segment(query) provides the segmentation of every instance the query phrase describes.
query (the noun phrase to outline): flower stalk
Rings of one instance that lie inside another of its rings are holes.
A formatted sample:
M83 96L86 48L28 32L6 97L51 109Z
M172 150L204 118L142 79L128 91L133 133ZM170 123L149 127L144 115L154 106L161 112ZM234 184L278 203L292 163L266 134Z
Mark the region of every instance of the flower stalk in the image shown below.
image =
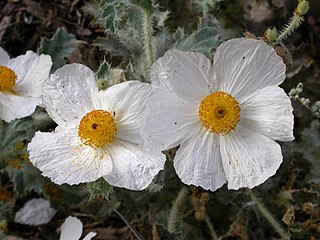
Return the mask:
M271 225L275 230L281 237L281 239L290 239L289 235L286 232L281 226L280 224L273 216L269 211L263 204L256 196L251 190L249 190L249 194L253 202L254 202L258 209L261 213Z
M151 69L150 68L154 61L153 49L152 42L152 20L151 13L148 11L143 11L144 17L144 32L145 48L147 60L147 69Z
M294 32L294 30L298 28L303 20L304 20L304 17L303 17L309 10L310 9L309 2L305 0L298 0L298 4L288 24L285 25L284 29L280 32L278 36L272 44L272 45L276 45L279 44Z

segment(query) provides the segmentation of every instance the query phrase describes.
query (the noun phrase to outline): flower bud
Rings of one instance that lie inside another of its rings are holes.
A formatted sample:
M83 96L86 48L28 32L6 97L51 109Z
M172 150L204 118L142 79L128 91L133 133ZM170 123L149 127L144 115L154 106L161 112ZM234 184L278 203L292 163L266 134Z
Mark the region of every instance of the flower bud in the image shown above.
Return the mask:
M267 40L267 42L272 42L276 40L277 38L277 30L274 26L273 28L269 28L265 31L264 36Z
M300 1L296 9L296 12L301 15L304 15L309 11L310 7L309 2L305 0L301 0L303 1Z

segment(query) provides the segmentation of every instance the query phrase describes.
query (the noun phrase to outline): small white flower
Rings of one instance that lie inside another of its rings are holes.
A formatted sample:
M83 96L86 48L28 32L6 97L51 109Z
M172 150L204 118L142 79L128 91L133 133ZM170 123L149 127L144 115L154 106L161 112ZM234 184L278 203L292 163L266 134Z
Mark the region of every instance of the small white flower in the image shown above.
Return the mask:
M77 64L70 64L63 67L50 76L43 86L43 103L52 119L59 125L54 132L48 133L37 132L28 147L31 162L42 171L44 176L48 177L57 184L75 184L94 181L101 177L114 186L123 187L134 190L140 190L145 188L149 185L153 178L164 166L165 157L162 153L151 155L142 148L143 140L140 134L143 113L153 91L151 85L135 81L130 81L118 84L102 91L98 91L93 71L83 65Z
M69 217L65 219L65 222L61 225L61 229L60 240L79 240L82 234L83 230L83 225L81 221L76 217L69 216ZM94 232L90 232L82 239L85 240L89 240L93 238L93 237L97 235L98 234Z
M41 55L39 56L35 53L31 51L27 51L25 55L22 55L12 59L10 59L7 53L0 47L0 118L8 122L12 121L12 120L25 117L31 115L34 111L37 105L41 104L42 84L48 78L52 64L51 57L48 55Z
M49 223L54 216L56 212L56 210L52 209L50 206L50 202L42 198L34 198L25 203L24 207L17 211L15 215L14 222L26 225L35 226L41 225Z
M273 140L288 141L293 140L293 119L292 108L290 100L283 90L277 86L285 80L285 66L280 57L276 55L274 49L262 41L241 38L227 41L220 46L216 51L213 64L202 54L172 50L156 61L151 70L151 80L156 91L147 107L143 132L146 147L154 151L162 151L180 145L174 160L174 166L178 175L184 183L202 187L214 191L228 181L228 189L238 189L242 187L252 188L262 183L275 173L282 161L281 147Z

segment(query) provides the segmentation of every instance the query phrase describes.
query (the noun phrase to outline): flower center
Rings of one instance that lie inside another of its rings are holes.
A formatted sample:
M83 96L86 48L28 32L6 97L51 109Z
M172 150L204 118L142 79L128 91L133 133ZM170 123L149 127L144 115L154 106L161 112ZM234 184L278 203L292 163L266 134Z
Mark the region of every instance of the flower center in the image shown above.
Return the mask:
M238 102L230 94L220 91L212 93L207 96L202 100L200 105L198 114L203 126L207 128L210 132L224 135L228 134L232 130L234 130L236 126L240 119L240 107Z
M17 77L14 71L11 69L7 67L3 66L0 65L0 91L3 92L13 91L13 88L17 79Z
M82 142L87 145L93 148L97 148L106 146L106 145L111 143L115 140L117 131L116 123L115 123L114 119L109 112L102 110L93 110L85 115L81 120L78 129L78 134Z

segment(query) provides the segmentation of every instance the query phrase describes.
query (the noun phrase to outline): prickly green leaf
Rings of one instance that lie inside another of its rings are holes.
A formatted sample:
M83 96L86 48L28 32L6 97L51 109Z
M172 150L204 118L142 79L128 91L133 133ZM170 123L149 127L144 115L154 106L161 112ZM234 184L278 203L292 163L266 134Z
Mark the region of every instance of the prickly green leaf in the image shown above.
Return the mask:
M43 190L43 187L48 180L41 176L41 174L39 170L31 165L27 163L25 163L23 167L21 169L17 169L9 166L5 168L11 180L14 184L14 192L23 195L33 190L38 193L41 194Z
M313 123L312 121L310 128L305 129L301 132L302 140L301 142L296 144L296 148L295 149L302 154L305 160L310 162L311 164L310 171L308 175L308 180L318 184L320 184L320 125L319 121L314 121Z
M70 57L70 56L75 49L76 43L76 39L74 35L70 33L69 33L63 28L58 28L58 29L55 33L51 39L46 38L42 38L41 41L38 51L39 54L47 54L51 56L53 62L52 71L54 71L58 68L62 67L66 62L66 58Z
M0 141L0 160L4 160L6 158L16 155L17 150L16 149L17 145L16 144L20 142L22 146L26 141L30 140L36 130L33 124L33 121L31 117L21 119L7 123L2 122L2 133Z
M187 51L193 51L201 53L206 55L207 57L212 58L213 53L216 49L222 42L220 38L220 36L216 29L215 29L211 27L205 27L195 32L190 35L186 35L183 30L184 29L179 28L176 34L177 41L175 45L176 48L180 50Z
M165 54L165 52L172 48L172 47L174 43L174 39L173 37L166 28L162 28L161 30L157 32L153 39L153 46L155 46L155 59L157 59L161 57Z
M102 197L107 199L109 196L113 191L113 187L102 178L100 178L94 182L87 183L87 184L86 188L89 193L90 197L91 198L93 199L98 197Z
M98 89L101 90L103 90L107 88L108 86L108 81L113 78L112 77L111 67L109 63L104 60L102 64L100 64L99 68L95 74L95 76L97 80Z

